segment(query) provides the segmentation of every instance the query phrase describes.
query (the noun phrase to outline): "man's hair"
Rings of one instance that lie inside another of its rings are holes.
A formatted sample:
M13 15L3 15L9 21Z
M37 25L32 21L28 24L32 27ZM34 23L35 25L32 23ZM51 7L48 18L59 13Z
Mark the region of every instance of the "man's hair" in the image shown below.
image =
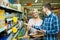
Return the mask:
M43 5L45 7L49 9L50 11L51 9L51 4L49 3L47 3Z

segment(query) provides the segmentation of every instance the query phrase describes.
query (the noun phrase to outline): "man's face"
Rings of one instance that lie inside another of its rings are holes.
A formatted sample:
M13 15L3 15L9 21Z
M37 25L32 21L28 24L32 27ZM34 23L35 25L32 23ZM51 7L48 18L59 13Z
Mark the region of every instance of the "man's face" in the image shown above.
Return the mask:
M59 15L60 13L60 8L58 11Z
M42 10L45 14L47 10L46 7L43 6Z

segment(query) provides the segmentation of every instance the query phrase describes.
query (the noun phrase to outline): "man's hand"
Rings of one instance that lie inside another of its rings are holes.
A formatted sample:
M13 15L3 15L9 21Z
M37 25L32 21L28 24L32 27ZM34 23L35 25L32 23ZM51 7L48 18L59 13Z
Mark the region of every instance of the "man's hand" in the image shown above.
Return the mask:
M46 32L45 30L38 30L36 31L38 34Z
M42 30L45 32L46 32L46 30Z

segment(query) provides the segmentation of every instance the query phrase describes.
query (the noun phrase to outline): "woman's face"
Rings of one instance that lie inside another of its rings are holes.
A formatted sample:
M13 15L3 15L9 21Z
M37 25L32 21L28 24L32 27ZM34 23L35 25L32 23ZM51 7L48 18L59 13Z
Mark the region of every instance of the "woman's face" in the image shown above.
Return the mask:
M38 12L34 11L36 12L33 12L33 17L36 18L38 17Z

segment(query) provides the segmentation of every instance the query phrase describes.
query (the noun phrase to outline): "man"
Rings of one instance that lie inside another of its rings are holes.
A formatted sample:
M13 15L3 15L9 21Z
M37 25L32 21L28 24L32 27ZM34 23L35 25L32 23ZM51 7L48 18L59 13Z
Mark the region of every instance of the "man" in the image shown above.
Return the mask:
M58 14L57 14L59 21L59 27L60 29L60 7L58 10ZM60 30L59 30L59 31L60 31Z
M59 21L59 29L58 38L60 38L60 7L58 10L58 14L57 14Z
M40 32L41 32L45 33L44 40L58 40L57 36L59 29L58 21L58 17L51 11L51 4L50 3L43 5L43 10L42 11L48 16L44 17L43 22L43 23L40 28Z

